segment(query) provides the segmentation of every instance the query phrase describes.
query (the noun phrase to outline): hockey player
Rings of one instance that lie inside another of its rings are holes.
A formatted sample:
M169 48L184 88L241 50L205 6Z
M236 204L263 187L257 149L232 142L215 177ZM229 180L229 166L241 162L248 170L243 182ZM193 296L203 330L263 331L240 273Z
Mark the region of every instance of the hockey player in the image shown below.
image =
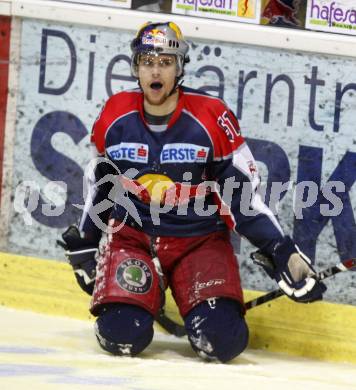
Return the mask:
M91 140L98 157L95 174L78 231L72 227L63 234L68 256L80 286L92 296L90 311L96 317L96 336L101 347L112 354L134 356L144 350L152 340L154 317L164 300L164 289L169 285L182 317L191 346L202 358L227 362L241 353L248 343L248 329L244 316L244 304L238 265L230 240L230 230L245 237L273 262L266 270L288 297L298 302L310 302L321 299L325 287L313 277L314 271L309 260L282 230L277 220L258 195L259 176L254 159L240 132L237 120L232 112L221 99L181 86L185 65L188 61L188 45L177 25L171 22L149 23L140 28L132 43L131 73L138 79L139 88L118 93L108 100L93 127ZM96 253L103 230L99 227L108 224L108 240L96 263ZM249 197L244 196L244 188L250 188Z

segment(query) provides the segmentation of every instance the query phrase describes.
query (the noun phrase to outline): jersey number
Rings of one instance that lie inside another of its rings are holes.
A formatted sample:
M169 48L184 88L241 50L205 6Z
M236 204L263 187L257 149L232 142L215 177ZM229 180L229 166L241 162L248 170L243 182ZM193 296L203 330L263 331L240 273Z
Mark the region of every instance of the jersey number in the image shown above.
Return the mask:
M218 117L218 121L217 122L220 127L224 130L230 142L233 142L236 136L238 136L239 132L238 131L234 126L229 117L227 111L225 111L222 115Z

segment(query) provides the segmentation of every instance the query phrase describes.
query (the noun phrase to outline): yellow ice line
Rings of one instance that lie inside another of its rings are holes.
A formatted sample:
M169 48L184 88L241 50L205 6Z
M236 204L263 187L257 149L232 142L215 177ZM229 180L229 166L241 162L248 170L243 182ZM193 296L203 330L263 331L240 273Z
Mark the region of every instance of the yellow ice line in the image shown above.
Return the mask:
M264 305L252 309L247 312L247 319L250 330L250 347L331 361L340 361L356 363L356 306L322 302L307 305L295 303L283 297ZM54 315L70 317L80 319L92 319L88 311L90 299L77 285L71 268L67 263L51 260L46 260L0 252L0 305ZM168 314L173 318L178 319L178 313L171 295L168 294L166 306ZM249 300L261 294L261 292L244 290L245 299Z

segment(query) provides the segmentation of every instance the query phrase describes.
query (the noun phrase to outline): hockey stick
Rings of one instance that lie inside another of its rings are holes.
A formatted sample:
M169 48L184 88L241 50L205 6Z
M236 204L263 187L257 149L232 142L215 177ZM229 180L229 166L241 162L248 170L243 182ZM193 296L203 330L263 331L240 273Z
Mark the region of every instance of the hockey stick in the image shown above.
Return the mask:
M165 329L168 333L173 335L177 337L182 337L186 335L185 327L177 323L168 317L165 313L164 309L162 308L156 316L155 321Z
M159 259L157 253L155 246L154 239L155 238L151 237L150 244L150 249L153 263L159 279L159 285L161 296L161 306L158 313L155 317L155 321L162 327L170 334L174 335L177 337L181 337L186 334L185 329L183 326L177 323L168 317L167 316L164 309L165 303L165 285L163 277L164 277Z
M337 274L338 273L350 270L356 267L356 258L352 258L339 263L324 270L316 274L316 279L321 281ZM279 289L273 291L261 296L249 301L245 303L245 309L248 310L255 307L268 302L277 298L285 294Z
M356 267L356 258L352 258L339 263L324 270L316 274L316 278L321 281L342 272L350 270ZM176 323L170 319L163 312L161 317L161 313L155 318L157 322L169 332L169 333L179 337L186 335L185 328L181 325ZM248 310L273 300L285 294L279 289L273 291L249 301L245 303L245 309Z

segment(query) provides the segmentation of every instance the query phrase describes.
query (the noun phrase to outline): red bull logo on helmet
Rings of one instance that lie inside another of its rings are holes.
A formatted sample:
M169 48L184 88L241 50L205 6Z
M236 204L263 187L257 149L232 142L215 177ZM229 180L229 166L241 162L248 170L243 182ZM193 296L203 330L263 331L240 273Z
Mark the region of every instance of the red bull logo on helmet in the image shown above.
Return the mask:
M145 45L164 45L167 41L167 39L165 33L158 29L154 29L144 32L142 39L142 43Z

